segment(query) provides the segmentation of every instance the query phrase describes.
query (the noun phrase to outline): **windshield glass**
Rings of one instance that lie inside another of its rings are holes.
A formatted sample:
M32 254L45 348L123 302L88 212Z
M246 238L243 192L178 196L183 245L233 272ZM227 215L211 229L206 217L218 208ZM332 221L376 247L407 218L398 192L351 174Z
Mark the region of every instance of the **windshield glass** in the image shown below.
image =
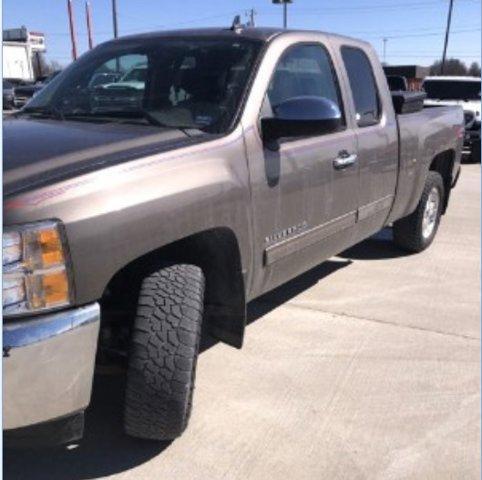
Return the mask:
M428 80L423 83L423 89L427 94L427 98L445 100L480 100L481 87L481 83L476 81L461 81L439 80Z
M24 113L56 112L59 119L75 117L84 121L119 121L126 118L133 122L180 128L196 128L219 134L229 128L242 97L249 76L262 43L246 39L200 38L176 39L166 39L126 41L103 45L86 54L56 77L26 105Z

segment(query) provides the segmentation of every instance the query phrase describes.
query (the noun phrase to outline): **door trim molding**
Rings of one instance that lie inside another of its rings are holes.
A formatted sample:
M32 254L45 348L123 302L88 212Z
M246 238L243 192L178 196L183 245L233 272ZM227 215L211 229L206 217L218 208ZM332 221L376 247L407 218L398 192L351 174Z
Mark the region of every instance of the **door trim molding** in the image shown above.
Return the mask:
M284 239L274 244L267 247L264 251L264 262L265 266L269 266L283 258L313 245L327 238L351 227L360 222L391 208L394 200L394 195L388 195L382 198L368 204L364 205L356 210L336 218L328 222L306 230L289 238Z
M279 260L296 252L313 245L324 239L351 227L355 225L357 217L357 212L353 211L340 217L338 217L330 221L307 230L293 237L289 238L270 246L265 249L265 265L270 265Z
M391 208L394 199L394 195L388 195L384 197L375 201L359 207L358 212L358 221L362 221L387 209Z

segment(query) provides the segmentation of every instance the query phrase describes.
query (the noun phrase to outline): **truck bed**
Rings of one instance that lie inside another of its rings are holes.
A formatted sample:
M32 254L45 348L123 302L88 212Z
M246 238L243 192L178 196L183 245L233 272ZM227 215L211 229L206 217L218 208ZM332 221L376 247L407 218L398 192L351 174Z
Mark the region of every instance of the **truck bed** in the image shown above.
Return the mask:
M457 151L461 151L462 145L464 120L462 108L455 106L451 107L424 108L419 112L404 114L396 116L399 134L399 174L396 198L390 217L394 219L402 217L410 213L414 210L425 180L423 172L438 153L442 151L453 151L455 159ZM453 161L453 173L451 177L455 178L457 166ZM453 133L455 129L457 133L455 141Z

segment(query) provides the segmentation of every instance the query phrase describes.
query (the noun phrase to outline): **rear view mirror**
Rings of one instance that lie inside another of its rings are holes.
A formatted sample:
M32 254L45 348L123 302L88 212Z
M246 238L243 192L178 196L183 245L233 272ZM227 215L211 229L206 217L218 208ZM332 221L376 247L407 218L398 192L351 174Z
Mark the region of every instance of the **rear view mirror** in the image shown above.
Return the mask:
M342 124L342 115L338 106L332 101L324 97L310 96L299 96L288 99L282 102L274 108L275 116L270 118L261 118L261 125L264 141L269 144L281 138L288 137L297 137L321 135L338 131Z

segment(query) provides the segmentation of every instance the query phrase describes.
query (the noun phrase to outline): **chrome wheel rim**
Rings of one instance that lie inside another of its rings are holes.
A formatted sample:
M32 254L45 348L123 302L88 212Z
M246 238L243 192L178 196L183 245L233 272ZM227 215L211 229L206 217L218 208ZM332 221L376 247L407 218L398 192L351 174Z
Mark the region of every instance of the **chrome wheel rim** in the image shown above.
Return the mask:
M422 234L425 239L429 238L432 234L435 228L437 221L439 209L440 201L440 195L438 189L435 187L433 187L428 196L423 215L422 228Z

